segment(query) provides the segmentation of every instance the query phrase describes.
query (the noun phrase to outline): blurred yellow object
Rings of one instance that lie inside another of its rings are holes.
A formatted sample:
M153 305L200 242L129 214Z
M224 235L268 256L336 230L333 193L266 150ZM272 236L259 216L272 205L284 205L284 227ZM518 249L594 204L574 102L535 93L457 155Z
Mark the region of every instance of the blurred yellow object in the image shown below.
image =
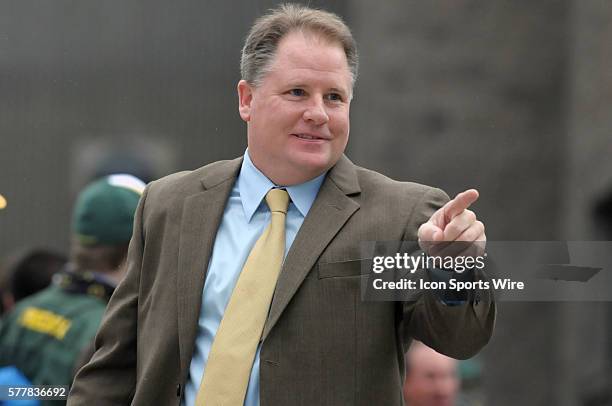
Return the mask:
M7 202L5 198L0 194L0 210L5 208L7 206Z

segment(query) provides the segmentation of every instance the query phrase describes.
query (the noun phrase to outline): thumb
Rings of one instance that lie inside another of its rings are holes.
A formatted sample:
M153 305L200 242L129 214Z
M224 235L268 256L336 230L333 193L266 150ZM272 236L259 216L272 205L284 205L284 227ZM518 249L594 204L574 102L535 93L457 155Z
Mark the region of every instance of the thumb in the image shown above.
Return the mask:
M418 232L418 238L420 242L433 242L442 241L444 237L444 234L443 230L431 222L428 221L420 226Z
M418 232L418 243L420 247L423 251L429 255L432 255L435 250L437 245L444 239L444 234L443 230L430 221L428 221L420 226Z

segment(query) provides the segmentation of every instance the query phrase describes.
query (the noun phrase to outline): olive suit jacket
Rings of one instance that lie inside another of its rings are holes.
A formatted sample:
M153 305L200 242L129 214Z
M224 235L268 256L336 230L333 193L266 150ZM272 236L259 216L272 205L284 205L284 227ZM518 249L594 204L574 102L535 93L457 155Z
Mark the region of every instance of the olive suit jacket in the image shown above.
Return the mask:
M354 164L344 155L328 174L284 261L262 336L260 360L260 406L304 405L402 405L403 355L413 337L441 352L462 359L474 355L488 342L494 326L495 308L488 292L477 301L468 301L456 306L447 306L432 294L422 294L417 300L405 302L377 302L361 300L361 241L417 240L417 228L449 199L441 190L417 184L398 182ZM144 192L136 214L134 232L128 254L127 275L113 295L96 338L96 351L91 361L78 372L69 397L68 405L179 405L198 333L198 321L207 267L227 199L240 169L242 158L214 163L194 171L178 173L151 183Z

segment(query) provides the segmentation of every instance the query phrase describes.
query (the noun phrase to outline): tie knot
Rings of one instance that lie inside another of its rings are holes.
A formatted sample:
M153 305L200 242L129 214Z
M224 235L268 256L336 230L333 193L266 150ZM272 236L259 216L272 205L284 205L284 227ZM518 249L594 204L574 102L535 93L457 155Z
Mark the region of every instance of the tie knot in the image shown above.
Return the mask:
M287 213L289 202L289 196L286 190L280 189L271 189L266 195L265 199L268 206L271 212L281 212L285 214Z

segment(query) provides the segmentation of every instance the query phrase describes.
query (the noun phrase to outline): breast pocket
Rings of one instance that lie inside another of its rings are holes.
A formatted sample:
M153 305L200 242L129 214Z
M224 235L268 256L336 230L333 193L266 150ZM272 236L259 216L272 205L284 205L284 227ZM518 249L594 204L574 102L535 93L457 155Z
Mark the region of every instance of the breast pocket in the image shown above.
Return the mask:
M319 263L318 266L318 279L353 277L359 277L363 275L367 275L371 269L372 259L359 259L335 262Z

